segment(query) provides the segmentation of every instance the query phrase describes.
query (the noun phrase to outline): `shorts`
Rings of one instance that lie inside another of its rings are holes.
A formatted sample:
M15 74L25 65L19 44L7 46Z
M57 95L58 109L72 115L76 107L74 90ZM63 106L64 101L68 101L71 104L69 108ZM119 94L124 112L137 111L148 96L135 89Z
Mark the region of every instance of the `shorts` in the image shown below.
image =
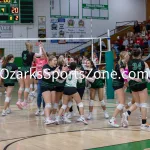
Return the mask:
M47 92L48 91L53 92L51 91L56 91L55 87L47 87L41 86L41 93Z
M24 76L27 75L25 76L30 75L30 67L28 66L29 67L25 67L23 66L20 71L21 71L23 76Z
M131 91L136 92L142 91L147 88L147 84L145 83L141 83L143 84L137 84L133 86L130 86Z
M125 85L122 85L118 86L113 86L114 91L119 90L117 89L122 89L124 86Z
M64 95L69 95L69 96L74 94L77 93L77 88L73 87L64 87L64 93L63 91Z
M64 90L64 86L58 86L57 88L57 85L55 89L57 93L58 92L63 92Z
M77 92L79 93L81 100L84 94L85 88L85 87L81 88L77 88Z
M91 88L95 89L104 88L104 84L102 85L91 85L90 89Z
M13 86L15 86L15 83L4 83L4 87Z

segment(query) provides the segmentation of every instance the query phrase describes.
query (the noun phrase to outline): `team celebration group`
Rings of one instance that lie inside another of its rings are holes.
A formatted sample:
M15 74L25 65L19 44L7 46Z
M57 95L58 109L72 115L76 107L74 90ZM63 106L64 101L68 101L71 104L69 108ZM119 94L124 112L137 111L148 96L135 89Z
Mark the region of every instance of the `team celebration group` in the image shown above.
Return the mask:
M26 109L33 98L37 100L37 110L35 114L36 116L45 115L44 123L47 125L54 124L60 124L61 122L70 123L73 116L73 100L76 102L78 111L80 116L77 120L77 122L82 122L86 125L89 124L87 120L91 120L96 93L98 90L98 96L102 109L104 113L104 118L109 119L108 113L106 109L106 104L104 98L105 77L99 77L98 71L101 72L96 64L97 64L98 59L95 52L93 55L93 59L89 59L85 56L80 56L78 60L77 60L69 55L63 55L57 56L49 54L45 51L42 43L39 43L39 52L37 53L32 52L33 48L33 44L29 42L25 42L26 50L22 52L22 61L23 63L21 68L17 67L14 62L14 57L11 53L3 60L1 68L1 84L4 84L6 91L4 106L2 112L2 116L5 116L11 113L10 104L13 91L17 80L19 84L18 95L18 100L16 104L20 110ZM129 118L133 111L135 111L138 107L141 114L141 124L140 128L143 130L148 130L150 128L147 122L147 110L148 106L147 103L148 97L147 84L149 81L150 75L150 71L148 66L146 62L142 61L141 57L141 53L142 53L140 48L133 48L131 54L126 51L121 51L119 61L115 64L116 77L113 81L112 86L117 96L118 104L108 123L111 127L128 127ZM88 88L90 97L89 104L89 112L88 116L85 116L84 111L84 106L82 100L85 90ZM126 103L125 90L128 86L132 95L132 102ZM121 123L120 125L116 123L116 119L117 115L121 115ZM43 109L42 110L41 105L43 105ZM35 74L31 77L31 74Z

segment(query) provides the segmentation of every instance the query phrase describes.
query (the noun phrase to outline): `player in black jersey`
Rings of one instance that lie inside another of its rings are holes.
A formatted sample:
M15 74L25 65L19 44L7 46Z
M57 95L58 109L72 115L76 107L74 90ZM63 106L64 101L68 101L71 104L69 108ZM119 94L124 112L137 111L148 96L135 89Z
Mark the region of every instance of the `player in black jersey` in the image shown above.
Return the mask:
M46 116L45 124L48 125L54 123L54 121L50 119L50 115L52 108L52 104L54 104L56 99L56 83L57 82L53 81L53 76L55 71L59 72L58 71L58 68L56 68L57 62L57 60L55 56L51 55L50 57L49 55L48 62L49 60L48 64L44 65L42 70L43 74L43 76L41 86L42 95L45 102L45 118Z
M55 103L53 107L54 111L53 109L53 116L54 114L53 118L55 121L55 115L58 109L59 108L57 107L62 105L62 99L65 83L65 77L68 75L64 73L65 74L63 74L56 79L56 89L55 87L56 93L56 99ZM63 56L61 55L58 59L57 68L58 66L58 72L59 72L63 71L67 73L68 68L65 64L65 60Z
M19 80L20 87L18 91L18 102L16 104L20 110L21 109L22 109L26 107L27 105L28 95L30 91L30 70L32 63L34 55L34 53L32 51L33 45L31 43L27 42L25 43L26 47L26 50L22 52L22 60L23 62L21 70L22 74L22 76ZM22 95L24 91L24 100L22 103Z
M4 70L3 74L4 80L4 85L6 89L6 95L5 99L4 108L2 112L2 116L6 116L6 115L11 113L11 111L9 107L11 99L12 93L13 90L15 85L16 79L16 74L18 70L18 68L14 63L14 56L11 54L9 54L6 58L2 66Z
M112 126L115 127L119 127L118 123L117 125L116 122L116 118L118 114L122 111L123 111L123 110L125 103L125 98L124 87L125 79L123 78L123 74L122 74L125 70L126 68L127 70L127 62L128 62L130 57L128 53L129 52L124 51L120 53L120 59L116 65L115 67L115 71L117 75L116 77L112 77L114 78L113 81L113 87L117 95L117 98L119 103L117 107L114 112L113 116L112 117L109 121L108 123Z
M90 77L85 78L87 79L90 81L91 86L90 89L90 95L89 110L89 114L87 118L89 121L92 118L93 106L95 98L96 92L96 90L98 90L98 94L99 100L101 104L101 106L104 112L104 116L107 120L109 117L109 116L107 112L106 111L106 105L104 99L104 92L105 80L102 76L100 77L99 75L100 71L96 69L95 65L94 65L93 61L89 60L87 62L87 70L88 70L91 72L86 74ZM93 80L90 80L88 79L92 79Z
M128 66L129 74L132 78L139 78L140 82L138 82L132 79L129 81L129 85L132 92L132 94L135 100L135 102L130 108L127 112L123 113L123 122L127 124L128 126L128 118L131 114L131 112L135 110L139 107L141 108L142 119L141 130L150 129L150 126L147 125L147 118L146 120L147 114L147 102L148 98L147 83L147 79L150 78L150 71L148 66L145 62L141 60L141 50L140 48L136 48L132 50L132 53L133 59L128 62Z

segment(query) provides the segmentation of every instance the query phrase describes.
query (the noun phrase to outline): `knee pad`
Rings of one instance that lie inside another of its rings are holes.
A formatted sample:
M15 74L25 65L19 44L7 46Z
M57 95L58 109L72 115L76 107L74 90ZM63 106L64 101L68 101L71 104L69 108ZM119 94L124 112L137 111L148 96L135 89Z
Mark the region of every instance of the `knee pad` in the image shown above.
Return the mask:
M101 102L100 100L101 106L106 106L105 101L103 99Z
M45 108L51 108L51 103L46 103Z
M147 103L141 103L140 106L142 108L147 108Z
M24 88L19 88L19 91L22 92L24 91Z
M58 109L58 103L54 103L53 107L54 109Z
M73 102L71 101L68 102L68 107L71 108L73 104Z
M89 106L93 106L94 104L94 100L90 100L89 105Z
M25 92L29 93L30 91L30 89L29 88L25 88Z
M119 104L117 107L117 109L121 110L119 111L123 110L124 106L123 104Z
M135 105L138 107L140 107L140 104L135 102Z
M30 88L33 89L33 84L30 84Z
M67 107L68 106L63 104L61 108L65 110L66 110Z
M78 105L79 108L82 108L83 107L83 103L81 101Z
M127 106L128 104L129 108L132 104L132 102L128 102Z
M10 97L6 97L5 100L5 102L9 103L11 99Z

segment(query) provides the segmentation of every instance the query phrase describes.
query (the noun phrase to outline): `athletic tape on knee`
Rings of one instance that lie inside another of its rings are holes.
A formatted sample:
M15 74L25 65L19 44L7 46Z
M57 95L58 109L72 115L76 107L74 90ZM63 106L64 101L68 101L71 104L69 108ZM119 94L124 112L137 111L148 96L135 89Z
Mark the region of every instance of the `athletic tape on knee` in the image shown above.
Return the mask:
M147 108L147 103L141 103L140 106L142 108Z
M128 102L127 106L128 104L129 108L132 104L132 102Z
M53 107L54 109L58 109L58 103L54 103Z
M30 91L30 89L29 88L25 88L25 92L29 93Z
M4 101L9 103L10 102L10 98L8 97L7 97L4 99L6 100Z
M46 103L45 108L51 108L51 103Z
M89 102L89 106L93 106L94 104L94 100L90 100Z
M24 88L19 88L19 91L23 92L24 90Z
M135 105L138 107L140 107L140 104L135 102Z
M83 107L83 103L81 101L78 105L79 108Z
M63 104L61 108L65 110L66 110L67 107L68 106Z
M101 102L101 106L106 106L105 101L103 100L101 101L99 102Z
M71 101L68 102L68 107L71 108L73 104L73 102Z
M33 89L33 84L30 84L30 88Z
M117 107L117 109L122 110L123 110L124 106L123 104L119 104Z

